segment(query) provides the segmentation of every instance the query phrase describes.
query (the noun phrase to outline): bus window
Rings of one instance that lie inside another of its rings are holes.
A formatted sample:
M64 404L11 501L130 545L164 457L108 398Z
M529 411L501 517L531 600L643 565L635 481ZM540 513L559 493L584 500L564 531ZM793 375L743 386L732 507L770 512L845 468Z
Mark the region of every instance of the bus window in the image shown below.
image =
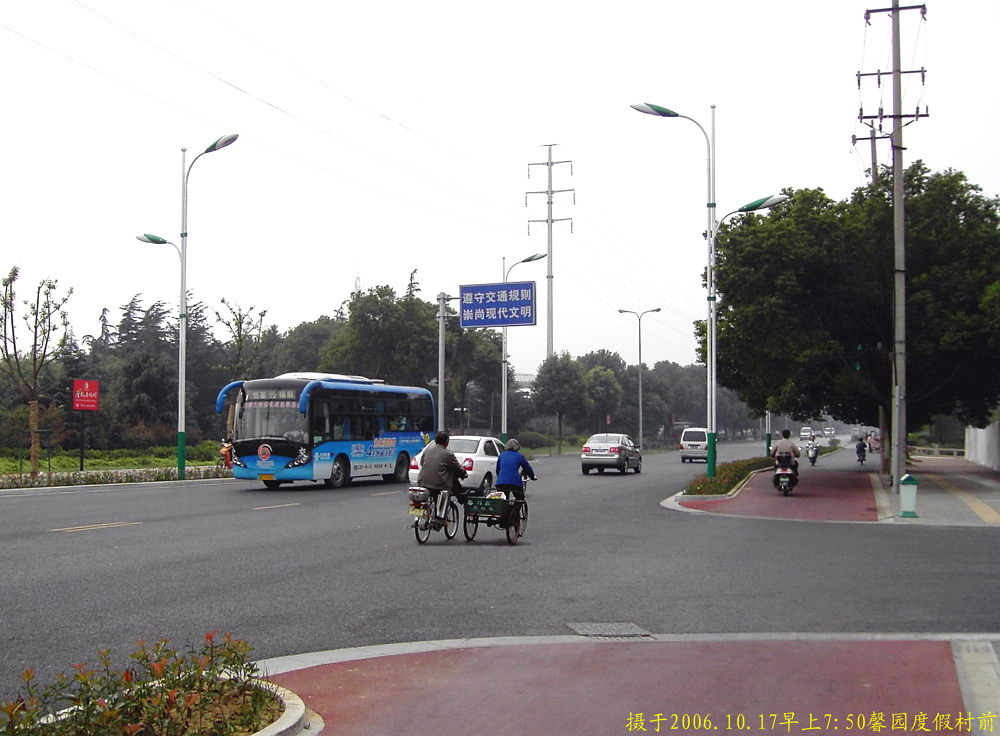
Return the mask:
M372 439L380 435L378 422L378 418L374 416L364 415L360 419L361 435L360 439Z
M330 406L328 402L323 401L313 403L312 432L311 430L312 440L314 445L331 439L330 422Z

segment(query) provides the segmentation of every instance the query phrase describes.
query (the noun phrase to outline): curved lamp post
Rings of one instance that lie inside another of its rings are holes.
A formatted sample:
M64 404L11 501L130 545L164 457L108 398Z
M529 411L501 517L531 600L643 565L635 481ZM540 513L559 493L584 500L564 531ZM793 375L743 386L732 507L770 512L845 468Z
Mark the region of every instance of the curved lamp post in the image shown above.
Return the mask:
M618 309L618 312L624 314L631 314L637 316L638 326L638 368L639 372L638 385L638 398L639 440L640 448L644 442L643 425L643 402L642 379L643 372L642 353L641 324L642 316L648 313L660 312L661 308L657 307L652 309L646 310L640 313L630 310Z
M505 325L502 329L502 396L501 419L501 439L505 444L508 438L507 433L507 425L508 365L507 342L507 329ZM502 258L503 284L507 284L510 271L518 264L536 261L547 257L548 253L536 253L512 264L510 268L506 268L506 258Z
M683 118L696 124L705 137L707 148L707 203L708 221L706 231L708 250L707 279L708 297L707 342L706 346L707 400L706 408L708 437L708 448L706 476L715 478L717 450L716 414L716 299L714 273L715 257L715 243L717 228L721 221L715 220L715 106L711 105L711 137L698 121L664 107L648 103L631 104L633 109L646 114L667 118ZM776 195L754 201L726 215L723 219L733 214L769 208L788 198L787 195Z
M188 181L191 169L196 161L202 156L228 146L237 140L239 134L229 134L219 138L192 160L190 166L186 165L186 148L182 148L182 185L181 244L179 248L173 243L155 235L147 234L136 236L139 241L156 244L171 244L178 252L181 271L178 353L177 465L178 479L184 480L186 476L186 337L187 325L186 272L188 189Z

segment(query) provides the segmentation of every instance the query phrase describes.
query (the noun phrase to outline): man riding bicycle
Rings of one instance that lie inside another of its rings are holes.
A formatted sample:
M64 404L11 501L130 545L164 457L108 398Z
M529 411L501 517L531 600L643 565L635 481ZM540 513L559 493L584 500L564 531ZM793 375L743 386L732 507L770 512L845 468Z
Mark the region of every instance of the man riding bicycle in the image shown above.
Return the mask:
M423 451L422 462L417 481L417 485L426 489L435 501L435 518L443 518L447 506L450 492L460 496L462 492L460 481L469 475L462 467L454 453L448 449L450 435L443 430L437 432L434 442Z

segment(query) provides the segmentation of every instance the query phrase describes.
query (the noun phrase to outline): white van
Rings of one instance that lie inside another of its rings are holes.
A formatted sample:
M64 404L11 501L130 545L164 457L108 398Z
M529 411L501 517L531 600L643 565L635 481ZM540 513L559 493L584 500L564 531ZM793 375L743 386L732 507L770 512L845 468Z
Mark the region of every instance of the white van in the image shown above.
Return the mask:
M708 429L700 427L688 427L683 430L680 440L679 450L682 463L685 462L692 462L696 459L707 461L708 447Z

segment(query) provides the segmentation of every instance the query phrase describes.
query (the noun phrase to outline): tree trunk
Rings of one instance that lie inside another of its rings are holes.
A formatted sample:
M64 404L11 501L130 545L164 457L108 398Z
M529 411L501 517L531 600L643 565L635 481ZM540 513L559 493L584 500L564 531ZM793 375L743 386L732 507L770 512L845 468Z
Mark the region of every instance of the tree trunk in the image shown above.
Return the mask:
M40 436L38 431L39 427L39 409L37 400L33 400L29 402L29 413L30 451L30 462L31 476L35 477L39 474L40 456Z

